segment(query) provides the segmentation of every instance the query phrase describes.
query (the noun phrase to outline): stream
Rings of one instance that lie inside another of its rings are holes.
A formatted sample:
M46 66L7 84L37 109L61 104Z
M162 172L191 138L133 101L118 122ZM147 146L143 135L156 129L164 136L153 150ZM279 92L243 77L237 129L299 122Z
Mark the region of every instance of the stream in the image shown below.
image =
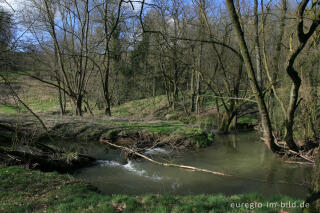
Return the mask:
M215 141L212 146L194 151L180 152L158 148L145 153L162 162L169 161L175 163L193 166L233 175L238 177L225 177L204 173L195 172L187 170L160 166L144 160L130 161L126 164L122 165L120 162L120 151L107 151L100 143L80 144L68 143L68 147L64 147L70 151L76 151L98 158L97 165L77 171L74 175L79 178L87 180L103 192L107 194L122 194L166 193L183 195L188 194L221 194L230 195L242 193L259 193L264 196L287 195L297 199L305 199L308 193L308 187L294 184L310 183L312 168L300 165L283 163L273 155L259 139L254 132L244 133L225 135L219 135L215 136ZM278 182L288 182L286 184Z

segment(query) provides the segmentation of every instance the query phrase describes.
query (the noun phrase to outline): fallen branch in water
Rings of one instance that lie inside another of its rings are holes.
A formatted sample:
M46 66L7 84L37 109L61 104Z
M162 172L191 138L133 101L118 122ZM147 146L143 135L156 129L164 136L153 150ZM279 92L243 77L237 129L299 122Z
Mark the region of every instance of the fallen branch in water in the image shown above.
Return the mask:
M315 162L315 161L297 152L290 150L288 151L290 152L297 155L302 158L308 161L309 161L309 162L314 164Z
M294 161L284 161L285 163L292 164L297 164L307 166L314 166L314 164L309 162Z
M253 178L246 177L242 177L223 173L221 172L217 172L206 169L199 168L191 166L182 165L169 163L165 163L154 160L134 150L124 146L118 145L112 143L107 140L100 138L100 143L105 143L117 148L127 151L143 158L155 164L156 164L168 167L173 167L200 172L209 173L215 175L227 177L234 177L236 178L249 180L262 183L277 184L285 184L294 185L305 186L309 184L299 183L290 183L285 181L271 182L266 180Z
M114 144L104 139L100 139L100 142L103 142L108 144L114 147L122 149L135 154L136 155L141 157L153 163L164 166L169 167L175 167L185 169L202 172L208 173L221 176L227 176L231 177L233 175L226 174L221 172L217 172L205 169L198 168L191 166L182 165L169 163L165 163L154 160L148 157L147 156L135 151L134 150L127 147L122 146Z
M314 165L315 163L316 162L312 159L302 154L286 148L285 146L281 146L276 140L275 142L279 147L283 149L284 152L288 152L287 151L291 153L292 154L296 155L296 156L301 158L309 162L300 162L298 161L295 163L300 164L304 164L302 163L309 164L307 163ZM292 163L295 161L284 161L288 163ZM266 140L262 137L259 138L264 141Z

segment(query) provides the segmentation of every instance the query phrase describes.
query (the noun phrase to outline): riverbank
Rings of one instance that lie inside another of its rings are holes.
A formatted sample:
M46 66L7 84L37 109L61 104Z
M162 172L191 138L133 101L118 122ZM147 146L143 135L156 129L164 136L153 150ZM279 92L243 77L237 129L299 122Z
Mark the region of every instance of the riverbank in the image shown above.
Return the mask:
M283 208L280 206L274 208L266 205L273 203L281 204L281 202L287 204L296 202L297 206L304 201L300 200L295 200L286 196L278 196L269 198L265 198L256 194L245 194L229 196L219 195L191 195L185 196L152 194L138 195L105 195L100 192L89 184L81 180L72 177L68 175L63 175L55 173L45 173L38 171L24 169L17 167L8 167L0 166L0 211L3 212L117 212L121 211L126 212L223 212L245 212L249 211L262 212L295 212L301 212L301 208ZM239 207L234 206L242 203L251 203L251 208L243 205ZM260 208L261 204L264 207Z
M180 150L192 149L206 147L213 143L213 133L205 130L178 122L168 122L160 121L144 122L124 120L89 118L50 116L45 116L41 118L47 129L46 131L35 117L26 115L12 116L4 115L0 115L0 163L8 165L16 165L27 164L44 171L49 171L70 172L82 167L90 165L93 159L76 152L72 153L62 152L55 147L55 141L69 141L86 142L109 141L116 144L132 148L136 150L141 151L155 147L167 147ZM125 158L136 157L127 152Z
M165 145L176 146L177 148L200 147L206 147L212 143L214 135L212 132L204 130L196 126L189 125L176 121L169 122L160 120L156 121L135 121L123 119L107 119L91 117L89 118L66 116L46 116L40 117L47 127L47 131L41 126L39 121L35 117L27 115L21 115L11 116L0 114L0 141L3 143L10 143L16 139L23 143L34 141L46 141L51 139L66 140L91 141L98 141L101 139L112 140L112 142L126 144L139 143L140 146L148 146L147 141L151 142L153 146L155 142Z

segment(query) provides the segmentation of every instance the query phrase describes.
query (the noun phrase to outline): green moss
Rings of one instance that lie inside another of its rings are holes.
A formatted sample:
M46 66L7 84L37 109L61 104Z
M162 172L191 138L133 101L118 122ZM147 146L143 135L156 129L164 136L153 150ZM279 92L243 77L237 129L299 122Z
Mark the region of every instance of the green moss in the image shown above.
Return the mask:
M282 209L290 212L301 212L300 208L287 209L278 207L274 208L267 208L265 203L276 202L295 202L291 197L281 196L272 197L267 199L257 194L244 194L229 196L219 195L192 195L182 196L165 194L161 195L148 194L144 195L114 195L110 196L101 194L94 188L85 182L74 178L68 175L63 175L56 173L45 173L38 171L32 171L16 167L8 167L0 166L0 212L98 212L178 212L250 212L254 211L259 212L278 212ZM235 203L262 203L265 208L258 208L252 209L244 207L236 208L230 206ZM299 200L298 204L303 201Z

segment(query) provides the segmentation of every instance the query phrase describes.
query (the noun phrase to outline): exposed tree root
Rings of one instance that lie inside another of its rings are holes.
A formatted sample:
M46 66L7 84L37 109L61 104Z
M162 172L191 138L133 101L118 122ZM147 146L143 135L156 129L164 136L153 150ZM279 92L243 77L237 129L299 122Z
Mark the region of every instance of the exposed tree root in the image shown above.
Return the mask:
M294 151L285 146L281 145L279 142L275 141L276 144L281 148L279 152L276 153L282 156L289 155L287 154L294 155L289 157L294 159L286 161L283 162L288 163L295 164L293 163L304 165L313 165L315 164L315 160L313 159L312 155L308 156L308 153L304 154L303 153ZM261 140L265 141L263 137L260 137ZM312 150L309 150L309 154L310 153ZM301 161L302 160L304 161ZM304 162L305 161L307 162Z

